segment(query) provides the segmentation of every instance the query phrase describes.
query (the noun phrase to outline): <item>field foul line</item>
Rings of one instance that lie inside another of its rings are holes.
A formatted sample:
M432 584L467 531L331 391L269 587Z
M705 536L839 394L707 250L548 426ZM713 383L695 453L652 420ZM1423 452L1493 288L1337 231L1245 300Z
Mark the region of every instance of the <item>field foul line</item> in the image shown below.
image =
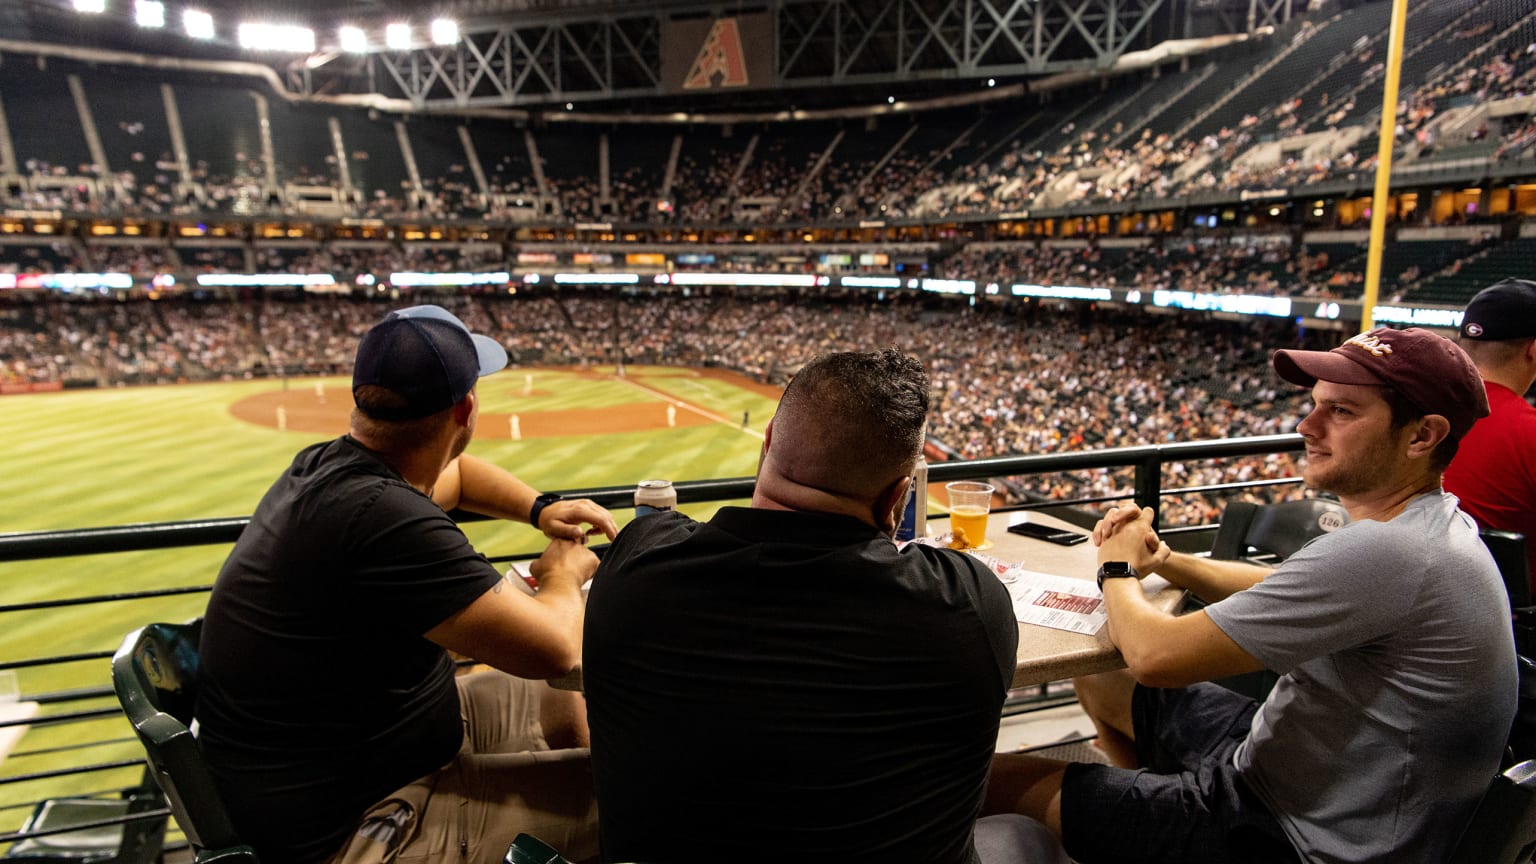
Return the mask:
M677 398L673 395L652 387L638 383L626 377L615 377L617 380L655 396L659 397L679 407L690 411L720 424L737 427L736 423L726 417L697 405ZM747 434L760 439L765 439L765 434L743 426L739 428L743 434Z

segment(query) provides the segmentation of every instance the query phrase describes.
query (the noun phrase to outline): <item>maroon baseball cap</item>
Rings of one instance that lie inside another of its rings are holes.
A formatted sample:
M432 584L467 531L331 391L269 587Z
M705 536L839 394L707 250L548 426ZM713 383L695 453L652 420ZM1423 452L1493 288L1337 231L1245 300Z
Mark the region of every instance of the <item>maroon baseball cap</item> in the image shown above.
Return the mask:
M1331 351L1278 350L1272 356L1272 365L1283 380L1308 388L1320 380L1339 384L1389 386L1422 412L1444 416L1450 423L1452 435L1460 439L1477 419L1489 415L1486 391L1476 367L1461 348L1448 339L1422 329L1379 328L1356 336Z

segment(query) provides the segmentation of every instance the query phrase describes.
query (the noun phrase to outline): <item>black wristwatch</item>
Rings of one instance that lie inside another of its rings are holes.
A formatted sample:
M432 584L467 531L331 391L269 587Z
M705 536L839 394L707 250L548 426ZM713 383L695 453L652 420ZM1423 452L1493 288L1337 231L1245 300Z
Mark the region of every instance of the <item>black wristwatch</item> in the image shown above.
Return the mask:
M563 500L561 495L554 493L544 493L536 497L530 509L529 516L529 522L532 527L539 530L539 523L542 512L547 505Z
M1104 580L1114 578L1126 578L1139 579L1140 575L1130 563L1122 561L1107 561L1101 564L1097 572L1097 579L1098 586L1102 593Z

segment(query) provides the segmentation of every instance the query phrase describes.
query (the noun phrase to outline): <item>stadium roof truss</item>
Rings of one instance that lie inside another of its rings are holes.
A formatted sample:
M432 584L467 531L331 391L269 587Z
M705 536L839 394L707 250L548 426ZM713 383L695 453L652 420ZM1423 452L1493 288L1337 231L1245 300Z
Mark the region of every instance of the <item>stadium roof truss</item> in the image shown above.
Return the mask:
M429 112L648 97L702 95L692 87L711 56L726 68L746 54L746 67L759 64L749 83L752 88L777 89L1051 74L1108 69L1126 52L1148 47L1169 34L1152 22L1184 15L1221 12L1235 30L1269 26L1290 18L1289 0L1123 0L770 0L751 6L690 3L637 5L634 11L553 10L496 14L463 22L458 44L359 55L323 54L294 65L286 73L292 89L307 96L367 93ZM739 22L735 44L718 40L720 21ZM731 81L724 67L703 88L717 90Z

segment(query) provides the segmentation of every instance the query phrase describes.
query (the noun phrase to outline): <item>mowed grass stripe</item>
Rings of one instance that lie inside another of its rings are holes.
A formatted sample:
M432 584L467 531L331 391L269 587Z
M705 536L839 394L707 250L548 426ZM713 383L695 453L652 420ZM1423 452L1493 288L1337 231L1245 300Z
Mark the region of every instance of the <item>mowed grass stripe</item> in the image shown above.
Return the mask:
M205 429L180 433L173 442L125 440L117 445L101 444L75 458L60 456L69 466L31 496L24 521L9 516L2 521L9 528L59 528L210 516L237 515L248 512L257 499L248 492L255 481L271 482L296 447L287 445L267 451L253 446L259 442L238 430ZM0 481L0 495L15 495L23 491L5 488L11 483ZM42 519L43 513L60 514L52 519Z

